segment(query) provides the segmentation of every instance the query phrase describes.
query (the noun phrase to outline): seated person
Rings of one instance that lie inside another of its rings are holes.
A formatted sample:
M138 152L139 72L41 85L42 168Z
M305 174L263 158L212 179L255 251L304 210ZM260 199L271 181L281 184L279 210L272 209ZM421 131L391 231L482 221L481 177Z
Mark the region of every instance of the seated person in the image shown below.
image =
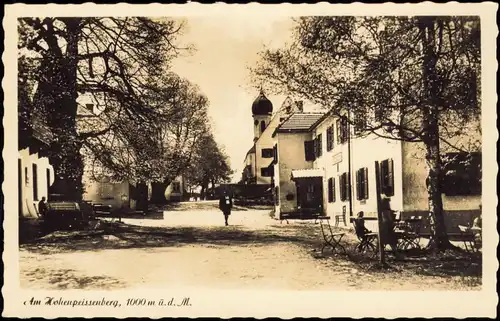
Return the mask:
M43 196L41 200L38 204L38 212L40 217L43 218L45 217L48 209L46 202L46 198L44 197Z
M371 231L365 227L364 218L363 220L364 214L364 213L365 212L362 211L358 212L356 220L357 222L357 227L362 234L366 234L371 233L373 232Z

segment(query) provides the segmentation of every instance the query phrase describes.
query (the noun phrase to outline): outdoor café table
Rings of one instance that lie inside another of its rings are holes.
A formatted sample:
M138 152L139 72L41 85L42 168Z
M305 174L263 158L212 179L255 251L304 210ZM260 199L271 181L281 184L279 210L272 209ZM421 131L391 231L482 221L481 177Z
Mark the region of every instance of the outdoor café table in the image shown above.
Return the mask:
M345 233L339 232L333 232L333 231L329 222L330 218L329 216L317 216L316 219L319 220L323 239L323 245L320 252L323 252L325 248L330 247L333 253L342 254L346 254L346 249L342 246L341 241Z

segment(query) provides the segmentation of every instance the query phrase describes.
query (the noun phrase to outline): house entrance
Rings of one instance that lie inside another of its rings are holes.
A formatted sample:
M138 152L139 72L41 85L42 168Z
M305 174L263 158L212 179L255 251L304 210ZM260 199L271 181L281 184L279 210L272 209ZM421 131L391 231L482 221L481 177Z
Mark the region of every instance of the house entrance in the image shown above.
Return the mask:
M321 177L311 177L309 178L301 178L295 180L297 191L297 207L303 212L309 212L322 213L323 197L323 183Z

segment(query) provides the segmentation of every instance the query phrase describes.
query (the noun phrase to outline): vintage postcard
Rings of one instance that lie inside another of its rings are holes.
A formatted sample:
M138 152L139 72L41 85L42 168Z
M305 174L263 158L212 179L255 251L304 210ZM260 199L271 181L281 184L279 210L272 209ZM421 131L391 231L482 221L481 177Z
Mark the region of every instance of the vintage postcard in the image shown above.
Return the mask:
M418 4L320 4L242 5L189 3L184 5L93 5L6 5L4 20L4 151L4 283L2 290L5 317L244 317L496 317L497 230L496 153L496 71L497 3L437 4L426 2Z

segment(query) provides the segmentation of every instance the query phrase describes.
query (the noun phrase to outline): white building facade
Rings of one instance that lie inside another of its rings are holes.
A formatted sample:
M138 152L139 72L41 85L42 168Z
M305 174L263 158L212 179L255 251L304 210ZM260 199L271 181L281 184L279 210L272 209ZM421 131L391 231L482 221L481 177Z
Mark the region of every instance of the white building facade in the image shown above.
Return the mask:
M276 217L285 214L294 214L300 216L308 212L314 212L340 219L343 226L350 226L350 219L362 210L369 221L367 224L371 230L376 230L377 202L376 177L376 161L379 165L380 194L391 199L391 208L405 216L417 216L426 217L428 213L428 199L426 180L428 171L425 160L425 150L422 144L382 138L373 134L366 136L357 136L353 127L334 116L325 114L307 130L300 130L296 120L303 116L296 114L277 128L276 135L278 156L275 174L276 187L279 198L275 202ZM446 172L452 175L444 180L442 195L446 221L449 232L455 232L457 226L468 222L471 216L478 214L481 198L480 175L480 152L471 153L473 162L466 170L455 168ZM452 154L455 158L465 157L463 153L449 152L443 147L444 156ZM481 135L472 130L470 135Z

